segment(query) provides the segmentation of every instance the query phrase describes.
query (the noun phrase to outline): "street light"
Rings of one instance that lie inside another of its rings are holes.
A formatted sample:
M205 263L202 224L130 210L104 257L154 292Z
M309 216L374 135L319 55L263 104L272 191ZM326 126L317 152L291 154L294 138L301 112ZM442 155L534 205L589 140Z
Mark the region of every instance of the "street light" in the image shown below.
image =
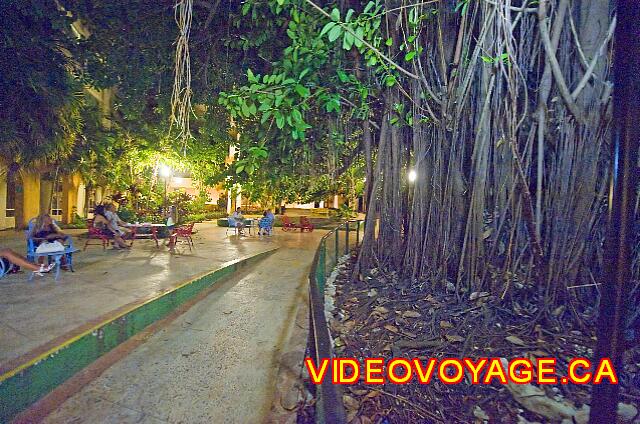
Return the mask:
M408 181L412 183L416 181L417 178L417 174L415 170L411 169L408 173Z
M172 173L172 172L171 168L167 165L162 163L159 167L159 173L164 179L164 208L165 214L167 211L167 201L168 181L169 177L171 177Z
M159 172L161 176L165 178L165 179L170 177L172 173L172 172L171 168L167 165L165 164L161 164L159 167Z

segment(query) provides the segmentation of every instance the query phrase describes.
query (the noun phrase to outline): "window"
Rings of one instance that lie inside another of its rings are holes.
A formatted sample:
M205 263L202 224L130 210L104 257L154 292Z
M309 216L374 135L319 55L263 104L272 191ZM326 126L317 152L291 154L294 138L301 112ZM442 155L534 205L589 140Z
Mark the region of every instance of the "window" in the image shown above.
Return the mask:
M62 215L62 191L63 193L62 185L60 181L56 181L54 187L54 191L52 196L51 205L51 215Z
M12 176L7 178L6 197L6 204L5 217L15 217L15 211L16 189L15 178Z

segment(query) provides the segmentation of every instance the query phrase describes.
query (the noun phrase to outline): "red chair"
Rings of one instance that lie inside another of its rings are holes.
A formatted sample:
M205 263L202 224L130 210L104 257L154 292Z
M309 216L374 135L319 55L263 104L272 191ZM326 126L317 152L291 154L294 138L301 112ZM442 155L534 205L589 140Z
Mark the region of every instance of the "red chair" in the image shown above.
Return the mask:
M179 238L183 238L187 243L191 251L193 246L194 248L194 243L192 237L194 233L194 222L183 226L176 227L173 232L170 236L169 245L173 248L177 243Z
M300 223L299 227L302 233L306 230L310 232L314 231L314 227L309 218L305 216L301 216L300 219Z
M88 232L87 239L84 246L83 251L86 250L87 246L93 243L91 242L94 241L98 242L92 244L96 245L102 245L103 249L107 249L106 248L110 241L110 237L104 234L101 230L93 226L94 220L89 218L87 221L87 228Z
M298 227L297 225L292 222L288 216L284 215L282 217L282 227L283 231L295 231Z

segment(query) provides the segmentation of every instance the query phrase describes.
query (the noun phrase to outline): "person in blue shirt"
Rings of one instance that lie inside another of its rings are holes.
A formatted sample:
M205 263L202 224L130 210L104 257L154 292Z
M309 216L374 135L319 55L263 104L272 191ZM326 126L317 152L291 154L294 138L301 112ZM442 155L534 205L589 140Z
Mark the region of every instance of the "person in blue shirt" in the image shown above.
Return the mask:
M273 213L269 210L265 210L263 213L263 217L260 220L258 224L259 229L258 231L258 235L271 235L273 224L275 217Z

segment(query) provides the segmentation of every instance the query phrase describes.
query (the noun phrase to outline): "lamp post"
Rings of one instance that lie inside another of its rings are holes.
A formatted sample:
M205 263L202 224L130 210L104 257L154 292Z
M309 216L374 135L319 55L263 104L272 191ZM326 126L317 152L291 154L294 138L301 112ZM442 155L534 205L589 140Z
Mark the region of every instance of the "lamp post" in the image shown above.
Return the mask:
M172 172L171 168L167 165L163 164L159 166L159 173L164 179L164 208L165 214L167 211L167 198L168 184L168 180L172 173Z

